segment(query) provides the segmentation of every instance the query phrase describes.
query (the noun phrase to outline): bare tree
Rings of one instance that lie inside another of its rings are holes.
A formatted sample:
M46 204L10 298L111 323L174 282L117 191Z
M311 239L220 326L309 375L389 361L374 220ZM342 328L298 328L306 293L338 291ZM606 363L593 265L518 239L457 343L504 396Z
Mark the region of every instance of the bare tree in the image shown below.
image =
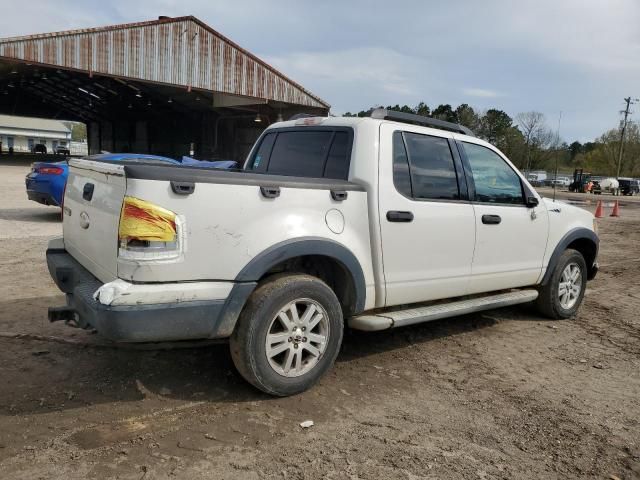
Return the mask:
M518 113L515 118L518 125L524 135L527 153L525 173L526 171L528 173L531 167L531 153L532 147L541 147L550 140L546 123L545 116L539 112L531 111L529 112Z

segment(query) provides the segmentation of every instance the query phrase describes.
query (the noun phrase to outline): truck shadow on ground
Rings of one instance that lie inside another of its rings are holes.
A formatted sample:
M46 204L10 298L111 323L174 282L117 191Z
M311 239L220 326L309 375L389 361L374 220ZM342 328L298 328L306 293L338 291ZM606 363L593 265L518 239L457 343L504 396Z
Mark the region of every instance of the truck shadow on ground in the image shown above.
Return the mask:
M84 331L75 331L61 325L52 331L52 327L47 328L47 334L63 338L73 332L73 344L35 340L31 338L9 338L0 336L0 362L3 366L4 387L0 391L0 414L11 415L38 414L116 402L135 402L148 398L164 398L186 401L202 401L211 403L246 402L272 399L248 385L235 370L226 343L197 348L183 348L172 350L134 350L113 345L97 344L93 335ZM498 321L489 315L475 314L400 329L374 333L346 331L342 349L329 379L316 388L335 390L353 385L351 365L359 360L379 354L491 327ZM43 324L45 320L33 320L45 316L47 299L31 300L2 305L0 311L22 310L22 320ZM511 319L522 315L512 310L501 310L500 317Z
M346 329L342 350L337 362L350 361L380 353L408 347L412 345L426 343L444 338L448 338L492 327L500 321L522 321L555 322L541 316L533 305L521 305L513 307L508 307L465 315L388 330L376 332L362 332Z
M470 332L495 325L496 320L480 313L466 315L393 329L376 332L363 332L347 329L340 356L338 358L337 362L347 362L392 350L401 349L417 344L425 343Z
M55 207L48 207L47 209L41 208L24 208L4 209L0 210L0 220L44 223L61 223L61 212L59 208Z

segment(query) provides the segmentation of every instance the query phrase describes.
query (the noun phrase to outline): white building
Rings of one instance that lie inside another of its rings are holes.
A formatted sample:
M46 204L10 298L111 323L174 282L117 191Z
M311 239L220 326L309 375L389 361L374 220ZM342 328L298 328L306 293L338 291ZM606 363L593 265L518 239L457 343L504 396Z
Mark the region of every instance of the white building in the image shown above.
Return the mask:
M56 147L61 146L69 147L71 140L71 131L62 121L55 120L5 115L0 115L0 144L2 153L7 153L11 147L14 152L31 152L36 144L45 144L48 153L53 153Z

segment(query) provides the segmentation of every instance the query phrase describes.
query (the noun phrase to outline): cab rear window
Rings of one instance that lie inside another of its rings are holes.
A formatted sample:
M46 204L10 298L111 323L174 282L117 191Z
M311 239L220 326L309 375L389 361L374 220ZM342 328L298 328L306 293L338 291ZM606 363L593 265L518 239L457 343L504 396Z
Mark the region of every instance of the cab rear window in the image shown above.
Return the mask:
M277 175L317 178L326 178L348 180L353 134L351 129L347 128L333 129L305 128L303 129L285 129L269 132L263 136L248 166L249 170Z

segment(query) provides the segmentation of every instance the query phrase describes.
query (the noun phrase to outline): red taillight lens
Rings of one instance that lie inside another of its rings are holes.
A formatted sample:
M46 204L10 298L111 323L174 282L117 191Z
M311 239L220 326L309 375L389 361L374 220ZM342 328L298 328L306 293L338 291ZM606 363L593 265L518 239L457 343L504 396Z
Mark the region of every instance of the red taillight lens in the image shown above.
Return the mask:
M62 174L64 170L62 168L58 167L38 167L37 169L36 167L36 172L42 174L47 174L58 175Z
M146 201L137 198L125 196L123 207L121 213L119 227L119 240L127 242L131 240L157 242L173 242L177 240L176 214L170 211Z

